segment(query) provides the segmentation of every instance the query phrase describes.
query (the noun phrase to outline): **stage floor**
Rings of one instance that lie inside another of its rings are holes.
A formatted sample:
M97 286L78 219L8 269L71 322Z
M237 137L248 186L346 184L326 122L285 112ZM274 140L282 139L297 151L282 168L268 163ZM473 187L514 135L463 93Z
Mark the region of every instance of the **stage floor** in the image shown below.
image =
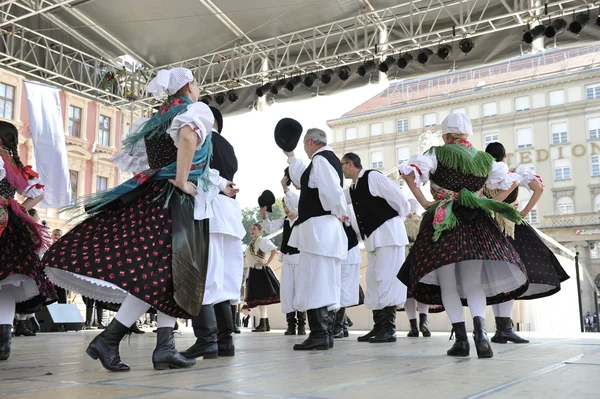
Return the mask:
M121 343L121 358L132 367L129 373L109 373L84 353L85 348L98 331L39 334L35 337L13 338L12 355L8 361L0 362L0 398L51 398L201 398L205 399L252 398L423 398L429 397L460 398L600 398L600 334L582 334L572 337L546 338L523 334L533 341L527 345L494 345L495 358L478 360L471 341L471 357L463 359L451 358L444 354L450 345L447 334L435 334L430 338L405 338L405 332L400 332L398 343L377 345L358 343L354 332L349 339L336 340L335 348L329 351L307 352L292 351L292 347L301 337L285 337L281 331L266 333L245 332L235 337L237 349L236 357L211 360L199 360L192 369L159 372L152 369L151 355L155 345L155 335L148 330L144 335L132 336L129 345L127 339ZM184 328L176 340L178 349L182 350L195 341L190 328Z

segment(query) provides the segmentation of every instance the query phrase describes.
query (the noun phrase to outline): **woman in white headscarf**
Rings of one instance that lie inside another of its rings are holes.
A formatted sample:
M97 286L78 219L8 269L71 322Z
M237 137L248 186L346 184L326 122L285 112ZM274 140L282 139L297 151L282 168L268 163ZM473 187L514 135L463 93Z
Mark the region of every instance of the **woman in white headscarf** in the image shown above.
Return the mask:
M195 359L187 360L175 349L173 333L176 318L188 318L199 314L205 290L208 249L208 219L211 215L210 201L220 190L229 195L235 194L232 184L210 172L212 113L206 104L197 102L199 90L192 73L183 67L160 71L147 90L161 100L165 92L169 96L154 116L123 142L127 152L144 146L149 167L126 182L112 189L78 201L90 216L57 241L44 255L43 264L50 279L57 285L96 300L122 305L117 315L107 328L90 343L86 353L94 359L99 359L104 367L111 371L128 371L130 367L120 361L119 343L139 317L152 307L158 310L157 345L152 357L154 368L160 370L193 366Z
M470 351L461 299L467 300L474 324L474 340L479 358L488 358L494 355L487 337L485 326L486 299L502 295L507 299L516 298L528 288L527 275L519 256L491 217L490 212L497 212L516 222L520 222L520 216L513 206L500 202L510 191L499 193L498 201L487 198L481 193L492 169L494 160L491 155L475 149L467 139L473 133L470 121L466 115L459 113L450 115L442 122L442 132L445 145L431 148L425 154L412 156L409 163L400 167L400 172L414 196L427 211L420 226L420 231L398 276L406 284L415 300L427 304L443 304L456 332L456 341L447 354L451 356L468 356ZM421 185L430 180L434 202L428 201L420 189ZM514 189L515 183L508 188Z

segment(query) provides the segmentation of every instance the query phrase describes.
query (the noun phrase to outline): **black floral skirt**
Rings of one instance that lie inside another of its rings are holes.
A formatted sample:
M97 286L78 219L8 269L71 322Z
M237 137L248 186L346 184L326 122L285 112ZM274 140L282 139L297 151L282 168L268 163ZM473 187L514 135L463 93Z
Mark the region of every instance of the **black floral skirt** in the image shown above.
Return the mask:
M270 267L255 268L250 268L248 277L246 282L247 286L247 291L245 301L249 308L253 308L260 306L280 303L280 283Z

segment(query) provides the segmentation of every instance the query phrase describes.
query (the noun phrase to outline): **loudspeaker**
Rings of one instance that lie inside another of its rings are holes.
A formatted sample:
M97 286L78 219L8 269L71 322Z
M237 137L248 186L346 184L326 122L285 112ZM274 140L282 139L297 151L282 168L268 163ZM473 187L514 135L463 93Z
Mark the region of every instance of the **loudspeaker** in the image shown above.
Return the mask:
M40 311L36 313L36 317L40 325L40 332L52 332L63 331L67 331L71 330L78 331L82 329L84 322L84 320L76 304L59 304L55 303L45 307Z

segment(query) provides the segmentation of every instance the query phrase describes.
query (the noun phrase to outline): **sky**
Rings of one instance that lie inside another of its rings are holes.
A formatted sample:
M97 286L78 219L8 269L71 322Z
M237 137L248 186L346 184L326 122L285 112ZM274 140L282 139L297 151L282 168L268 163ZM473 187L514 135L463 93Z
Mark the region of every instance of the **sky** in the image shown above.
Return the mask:
M327 120L336 119L384 90L387 86L387 82L382 84L368 84L362 87L299 101L290 101L283 103L276 103L271 106L266 106L263 111L254 111L230 117L224 116L222 135L233 145L238 161L238 171L234 177L234 181L240 190L237 198L242 208L258 206L258 198L264 190L270 190L278 197L284 196L280 184L284 169L288 166L286 157L274 141L274 128L279 120L287 117L295 119L301 123L304 133L309 128L315 127L323 130L332 138L331 131L326 124ZM308 163L308 158L303 149L301 140L294 154Z

